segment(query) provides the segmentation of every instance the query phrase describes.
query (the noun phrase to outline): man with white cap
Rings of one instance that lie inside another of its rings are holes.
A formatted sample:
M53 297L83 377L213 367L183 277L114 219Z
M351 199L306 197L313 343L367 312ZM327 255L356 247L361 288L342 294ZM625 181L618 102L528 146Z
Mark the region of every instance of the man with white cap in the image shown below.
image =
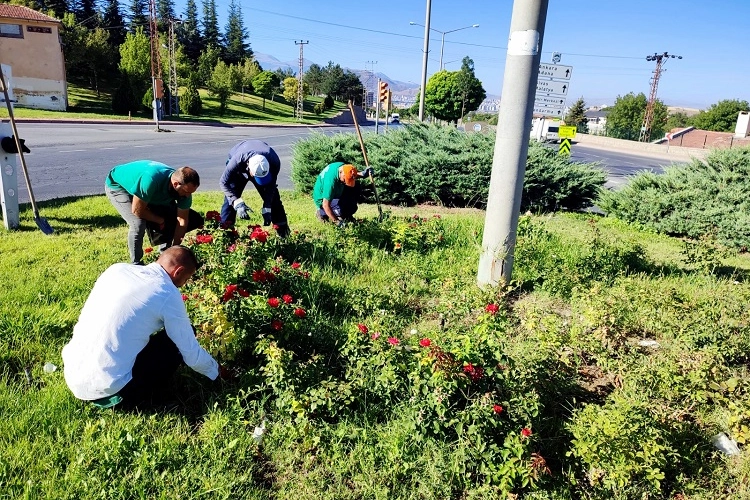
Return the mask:
M221 210L221 220L223 224L234 223L237 217L248 220L252 211L241 197L242 193L248 182L252 182L259 194L263 202L261 213L264 226L274 225L279 236L285 237L289 234L289 230L286 213L278 191L277 180L281 165L278 154L266 143L260 140L251 139L240 142L230 150L225 170L221 176L220 185L225 196L225 200Z

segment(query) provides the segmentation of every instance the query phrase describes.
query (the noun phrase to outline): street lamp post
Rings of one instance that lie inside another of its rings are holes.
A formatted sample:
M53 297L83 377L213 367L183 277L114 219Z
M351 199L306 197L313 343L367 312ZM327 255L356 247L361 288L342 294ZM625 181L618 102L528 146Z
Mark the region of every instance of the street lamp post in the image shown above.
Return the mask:
M438 30L433 28L428 28L431 30L437 32L441 34L441 41L440 64L440 70L444 69L443 63L444 43L446 34L466 29L473 28L478 28L480 24L474 24L472 25L463 27L451 30L445 31ZM411 22L408 24L413 25L420 26L424 27L425 26L415 22Z

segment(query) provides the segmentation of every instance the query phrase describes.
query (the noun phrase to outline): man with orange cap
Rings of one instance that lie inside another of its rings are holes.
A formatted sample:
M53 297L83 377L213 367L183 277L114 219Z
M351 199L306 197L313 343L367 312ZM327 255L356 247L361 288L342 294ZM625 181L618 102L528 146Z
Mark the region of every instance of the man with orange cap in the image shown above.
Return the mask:
M313 198L317 208L316 216L323 221L331 221L341 225L350 220L358 208L357 200L356 179L372 175L372 166L360 173L353 165L340 162L335 162L326 166L317 177L313 190Z

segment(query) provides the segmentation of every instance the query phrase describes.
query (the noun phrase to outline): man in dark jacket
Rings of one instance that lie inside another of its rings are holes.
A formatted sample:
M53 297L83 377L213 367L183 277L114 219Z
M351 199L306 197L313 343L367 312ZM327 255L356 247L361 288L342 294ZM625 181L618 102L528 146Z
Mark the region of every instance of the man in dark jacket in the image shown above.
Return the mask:
M246 140L237 144L230 150L225 170L221 176L220 185L225 196L225 200L221 210L221 220L223 224L234 223L238 215L242 219L248 219L252 211L241 197L242 193L248 182L252 182L264 203L261 212L264 226L275 225L279 237L286 237L289 233L287 216L278 191L277 181L281 166L278 154L265 142L258 140Z

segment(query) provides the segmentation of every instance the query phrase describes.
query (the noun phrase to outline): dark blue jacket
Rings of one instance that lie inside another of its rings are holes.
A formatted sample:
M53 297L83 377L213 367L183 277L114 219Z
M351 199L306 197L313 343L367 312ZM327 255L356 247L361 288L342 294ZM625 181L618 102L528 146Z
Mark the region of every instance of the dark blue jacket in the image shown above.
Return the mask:
M230 204L240 197L248 181L252 181L259 190L263 190L263 186L258 186L247 170L247 162L252 156L261 155L265 157L269 163L272 182L267 185L275 187L280 170L281 164L278 154L265 142L253 139L240 142L230 150L225 170L222 175L220 181L221 189Z

